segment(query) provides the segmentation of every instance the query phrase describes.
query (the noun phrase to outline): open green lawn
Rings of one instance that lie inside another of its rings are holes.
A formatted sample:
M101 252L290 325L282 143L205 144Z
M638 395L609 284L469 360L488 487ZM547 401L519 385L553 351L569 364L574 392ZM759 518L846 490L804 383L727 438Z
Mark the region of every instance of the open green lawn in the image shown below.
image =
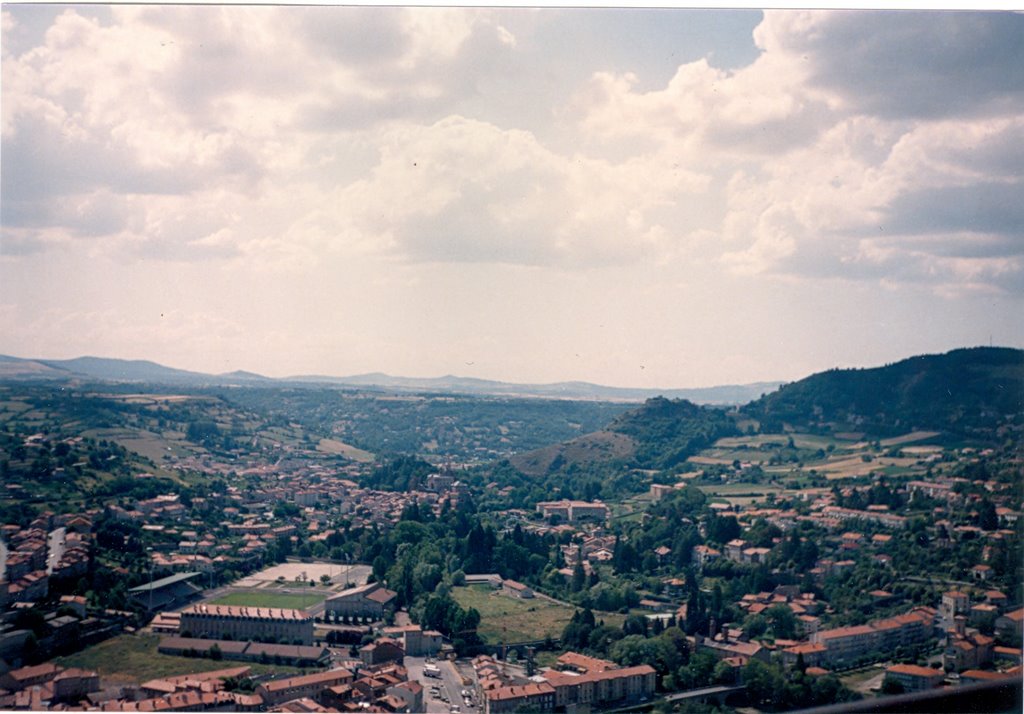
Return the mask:
M507 595L486 585L472 585L452 589L452 596L463 608L473 607L480 612L481 620L478 632L489 644L526 642L540 640L549 635L553 638L558 638L571 618L574 611L572 607L539 598L521 600ZM619 614L595 612L596 617L610 625L621 625L625 617Z
M322 602L326 598L327 593L314 592L304 593L291 593L269 592L261 590L236 591L208 602L212 604L283 608L303 609Z
M511 643L541 640L549 635L554 638L559 637L572 616L573 612L571 608L538 598L522 600L503 594L486 585L454 588L451 594L463 608L475 608L482 615L478 633L489 643Z
M69 656L55 658L55 662L66 667L76 667L97 672L106 680L114 682L135 682L140 683L157 678L243 666L251 666L253 673L258 674L269 672L298 673L302 671L296 668L273 665L248 664L224 660L217 661L199 658L189 658L160 654L157 650L161 636L151 634L126 634L105 641Z

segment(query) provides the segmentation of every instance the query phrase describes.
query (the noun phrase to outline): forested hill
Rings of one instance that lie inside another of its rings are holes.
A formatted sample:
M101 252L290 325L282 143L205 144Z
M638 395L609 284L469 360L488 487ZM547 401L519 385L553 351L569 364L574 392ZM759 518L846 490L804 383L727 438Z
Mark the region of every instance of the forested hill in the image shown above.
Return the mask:
M723 437L738 434L734 420L721 408L696 405L686 400L676 400L656 397L614 419L606 428L571 440L514 456L509 461L521 473L535 476L570 473L583 469L602 474L602 469L613 471L632 468L645 469L671 469Z
M994 436L998 428L1009 424L1024 425L1024 350L980 347L954 350L945 354L918 356L879 368L859 369L836 369L814 375L788 385L747 405L742 412L762 422L763 431L776 430L787 424L815 428L853 428L873 435L884 436L916 429L935 430L958 436Z
M631 437L637 445L632 459L636 466L648 469L667 469L683 462L689 457L714 443L717 439L737 433L735 423L724 410L696 405L686 400L671 400L659 397L647 400L644 405L618 417L607 430Z

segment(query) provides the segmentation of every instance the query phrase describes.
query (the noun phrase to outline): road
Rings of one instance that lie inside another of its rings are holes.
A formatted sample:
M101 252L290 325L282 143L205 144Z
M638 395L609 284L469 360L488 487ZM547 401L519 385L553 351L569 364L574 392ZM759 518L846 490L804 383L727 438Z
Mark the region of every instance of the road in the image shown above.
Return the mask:
M65 550L66 536L66 527L59 527L48 534L48 548L47 565L46 572L51 576L55 567L63 556Z

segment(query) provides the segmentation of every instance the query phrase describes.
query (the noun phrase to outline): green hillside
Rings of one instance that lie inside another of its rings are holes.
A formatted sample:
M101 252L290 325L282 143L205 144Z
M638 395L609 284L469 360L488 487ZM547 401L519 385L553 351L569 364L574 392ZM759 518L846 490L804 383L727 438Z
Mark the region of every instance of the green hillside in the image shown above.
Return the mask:
M1024 423L1024 351L1005 348L971 348L955 350L945 354L918 356L879 368L863 369L836 369L814 375L789 385L744 407L744 414L760 421L763 431L779 430L786 424L825 430L849 428L879 437L921 429L937 430L949 435L965 437L992 435L1000 428Z

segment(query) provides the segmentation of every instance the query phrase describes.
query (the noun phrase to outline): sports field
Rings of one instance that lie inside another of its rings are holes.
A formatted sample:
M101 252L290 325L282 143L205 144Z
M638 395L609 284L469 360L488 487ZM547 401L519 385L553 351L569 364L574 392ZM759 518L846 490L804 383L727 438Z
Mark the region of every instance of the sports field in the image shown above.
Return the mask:
M292 609L304 609L320 603L327 597L328 593L312 591L304 593L285 593L269 591L259 589L233 592L208 602L213 604Z

